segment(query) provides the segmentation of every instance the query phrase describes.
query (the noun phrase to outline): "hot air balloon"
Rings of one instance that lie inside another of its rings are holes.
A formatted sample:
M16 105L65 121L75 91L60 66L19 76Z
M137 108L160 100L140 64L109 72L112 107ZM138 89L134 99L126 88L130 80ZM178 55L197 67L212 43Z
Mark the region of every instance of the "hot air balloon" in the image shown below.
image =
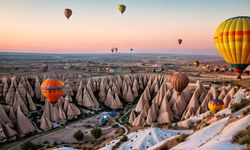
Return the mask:
M111 50L112 54L113 53L115 49L112 47Z
M186 88L189 82L189 80L188 76L180 72L176 72L174 73L173 73L171 77L169 79L171 83L174 88L178 93L179 94Z
M182 43L182 39L178 39L178 44L180 45Z
M218 111L222 110L224 103L222 100L216 99L212 99L214 100L210 100L208 104L208 107L212 114L216 114Z
M116 54L118 52L118 48L116 46L115 50Z
M200 65L200 62L198 61L194 61L193 64L196 68L197 67Z
M69 19L70 18L72 14L72 10L67 8L64 10L64 14L67 19Z
M118 9L121 13L122 14L125 12L126 8L126 6L122 4L120 4L119 6L118 4Z
M61 80L54 78L47 78L41 85L41 91L43 95L43 96L47 98L48 102L52 103L56 103L59 98L64 94L64 84Z
M43 64L42 66L41 64L41 69L43 72L47 72L48 68L48 65L47 64Z
M133 51L133 48L131 48L130 51Z
M231 65L234 71L234 72L239 73L238 78L239 79L241 79L241 74L250 63L250 17L246 16L240 16L238 17L234 17L226 20L219 25L216 31L214 36L214 40L216 47L221 55L222 55L225 61Z

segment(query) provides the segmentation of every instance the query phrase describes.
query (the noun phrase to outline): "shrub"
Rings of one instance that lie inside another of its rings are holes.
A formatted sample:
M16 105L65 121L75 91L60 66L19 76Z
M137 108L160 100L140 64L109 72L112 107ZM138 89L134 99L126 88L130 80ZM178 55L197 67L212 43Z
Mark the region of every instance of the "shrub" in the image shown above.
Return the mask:
M250 108L248 108L241 113L244 115L250 114Z
M84 137L84 133L80 130L79 130L77 131L73 134L73 136L77 141L82 141Z
M40 147L39 146L34 144L35 143L29 142L27 142L22 145L21 146L22 150L36 150Z
M246 130L242 130L237 133L232 137L232 141L233 143L246 144L250 144L250 129L244 129Z
M119 141L124 142L128 141L128 137L125 135L124 134L121 140Z
M96 127L92 129L91 132L92 136L96 139L97 139L102 136L102 130L100 128Z
M239 110L247 104L247 100L243 99L240 101L240 102L232 104L231 109L231 110L233 113Z
M181 135L178 137L177 136L177 141L180 142L186 141L184 140L189 136L187 134L183 134Z
M165 146L160 149L161 150L166 150L170 149L166 146Z
M112 128L118 128L120 126L118 124L114 124L113 126L112 124Z

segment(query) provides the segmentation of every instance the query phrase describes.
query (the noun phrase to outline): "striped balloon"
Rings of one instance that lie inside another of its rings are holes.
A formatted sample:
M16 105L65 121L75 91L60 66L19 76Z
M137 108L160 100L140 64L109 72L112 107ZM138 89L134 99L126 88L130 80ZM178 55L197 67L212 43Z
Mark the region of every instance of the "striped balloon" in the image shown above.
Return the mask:
M189 80L188 76L184 74L179 72L174 72L176 73L173 73L170 79L170 81L175 90L180 94L187 86L189 82Z
M43 82L41 85L41 91L44 97L46 97L48 101L52 103L56 103L59 98L64 94L64 84L61 80L53 78L49 78L44 81Z
M216 99L212 99L214 100L210 100L208 104L208 107L212 114L213 113L214 114L221 110L222 110L224 103L222 100Z
M243 72L246 67L250 64L250 17L246 16L240 16L238 17L231 18L227 20L226 20L219 25L216 31L214 36L214 40L216 47L221 55L222 55L225 61L230 64L233 68L234 72L241 73Z

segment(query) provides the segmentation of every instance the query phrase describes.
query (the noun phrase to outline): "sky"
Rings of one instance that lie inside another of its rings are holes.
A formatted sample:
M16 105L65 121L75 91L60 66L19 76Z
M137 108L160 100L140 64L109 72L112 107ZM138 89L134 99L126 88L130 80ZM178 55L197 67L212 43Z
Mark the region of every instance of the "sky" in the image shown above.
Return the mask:
M250 0L0 0L0 52L16 52L49 53L105 53L110 52L111 47L119 47L119 52L128 53L130 48L134 48L134 52L143 53L172 53L195 54L218 54L214 44L213 37L215 31L217 27L222 21L235 16L250 16ZM69 21L64 17L64 8L72 8L73 14ZM116 7L120 4L127 5L126 11L122 16ZM182 45L178 45L177 41L180 37L183 41Z

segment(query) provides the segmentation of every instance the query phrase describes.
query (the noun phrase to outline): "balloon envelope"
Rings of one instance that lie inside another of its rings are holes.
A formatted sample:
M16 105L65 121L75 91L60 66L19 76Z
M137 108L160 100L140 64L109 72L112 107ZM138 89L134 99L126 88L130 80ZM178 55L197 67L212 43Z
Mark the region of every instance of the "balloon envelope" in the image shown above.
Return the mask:
M182 43L182 39L178 39L178 44L180 45Z
M123 14L125 12L126 8L126 6L122 4L120 5L118 5L118 10Z
M194 61L193 64L195 67L198 67L200 63L199 61Z
M240 16L238 17L234 17L226 20L219 25L215 33L214 37L214 41L217 49L227 63L231 64L232 67L234 71L241 74L250 63L250 17L246 16Z
M64 14L67 19L69 19L70 18L72 14L72 10L67 8L64 10Z
M221 110L222 110L224 103L222 100L216 99L212 99L214 100L210 100L208 104L208 107L212 114L214 114Z
M173 87L179 94L188 86L189 80L188 76L184 74L179 72L174 72L176 73L173 73L171 77L169 79Z
M44 97L46 97L49 102L52 103L56 103L59 98L64 94L64 84L61 80L53 78L49 78L45 80L41 85L41 91Z
M47 72L48 68L48 65L47 64L43 64L41 67L41 69L43 72Z

